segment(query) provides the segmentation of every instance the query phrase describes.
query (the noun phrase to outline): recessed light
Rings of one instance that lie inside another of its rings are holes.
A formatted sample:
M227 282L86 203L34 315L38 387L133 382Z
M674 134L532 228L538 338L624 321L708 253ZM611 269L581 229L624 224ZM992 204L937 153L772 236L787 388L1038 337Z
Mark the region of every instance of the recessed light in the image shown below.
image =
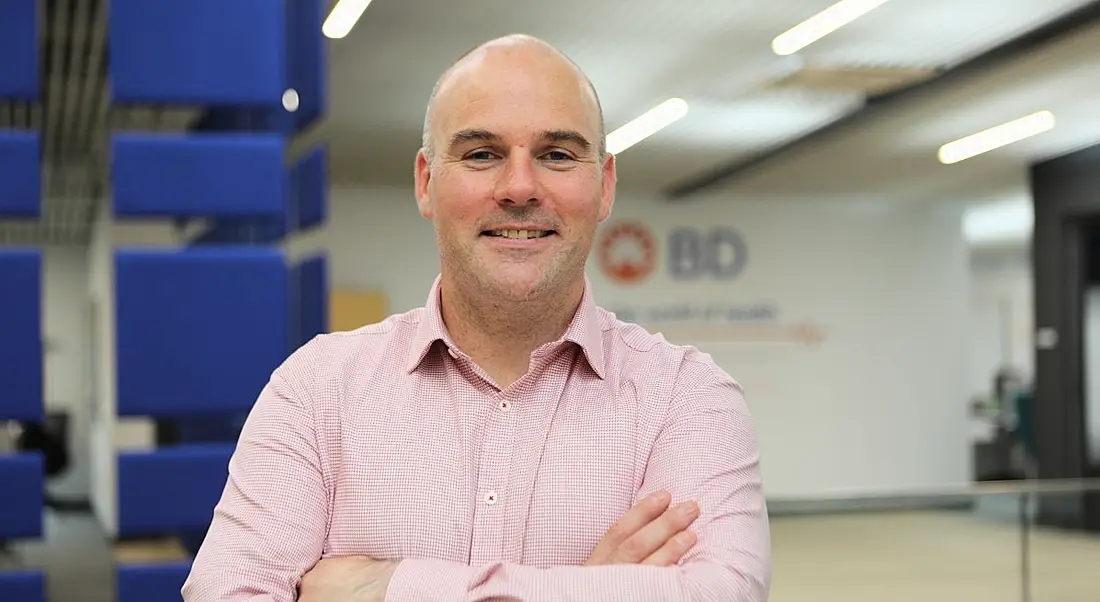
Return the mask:
M606 144L609 153L614 154L621 152L654 134L682 118L688 113L688 107L687 102L680 98L672 98L665 101L607 135Z
M336 39L344 38L352 29L372 0L338 0L323 25L322 31L326 37Z
M1051 130L1055 125L1055 117L1051 111L1040 111L1029 115L982 131L941 146L938 155L940 162L946 164L953 164Z
M777 54L785 56L795 53L880 6L889 0L842 0L776 37L772 43L773 51Z

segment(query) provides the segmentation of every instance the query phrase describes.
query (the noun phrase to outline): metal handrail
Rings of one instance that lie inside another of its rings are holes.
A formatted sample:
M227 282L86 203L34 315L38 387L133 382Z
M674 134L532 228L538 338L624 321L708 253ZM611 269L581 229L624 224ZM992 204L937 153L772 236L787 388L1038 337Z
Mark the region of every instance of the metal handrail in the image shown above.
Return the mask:
M994 495L1019 495L1020 561L1020 593L1022 602L1032 602L1030 537L1033 526L1028 511L1028 505L1037 495L1100 492L1100 478L1068 479L1033 479L983 481L964 484L952 484L893 488L886 491L835 491L798 498L787 498L772 501L811 503L832 502L854 502L896 499L900 498L922 500L965 500Z
M789 502L816 502L867 501L906 498L942 499L947 498L971 498L989 495L1016 494L1081 493L1100 492L1100 478L1087 478L1083 479L1028 479L978 482L967 484L955 484L903 487L872 491L834 491L810 495L803 497L775 497L776 501Z

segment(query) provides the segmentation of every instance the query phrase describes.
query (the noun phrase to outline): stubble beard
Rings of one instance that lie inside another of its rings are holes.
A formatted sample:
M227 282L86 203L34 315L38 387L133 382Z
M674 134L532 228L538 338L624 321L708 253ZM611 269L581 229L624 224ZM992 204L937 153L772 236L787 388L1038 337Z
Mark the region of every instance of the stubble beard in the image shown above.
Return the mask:
M502 257L491 259L483 256L477 245L465 246L448 233L437 232L441 262L450 275L453 286L462 291L463 297L497 313L514 309L523 314L542 314L556 303L563 301L573 285L577 274L583 272L586 263L587 245L583 244L536 260L518 258L510 259L505 252ZM538 273L533 280L522 285L507 281L508 263L530 261L537 264ZM539 315L531 315L531 319L538 320Z

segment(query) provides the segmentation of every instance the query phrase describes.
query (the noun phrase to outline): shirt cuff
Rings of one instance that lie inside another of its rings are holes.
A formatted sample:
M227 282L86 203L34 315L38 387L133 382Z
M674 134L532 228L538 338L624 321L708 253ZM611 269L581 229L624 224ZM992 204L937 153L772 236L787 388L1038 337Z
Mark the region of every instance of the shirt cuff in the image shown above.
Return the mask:
M469 593L469 583L475 569L466 565L449 561L430 559L405 559L400 562L391 577L384 602L435 601L463 601Z

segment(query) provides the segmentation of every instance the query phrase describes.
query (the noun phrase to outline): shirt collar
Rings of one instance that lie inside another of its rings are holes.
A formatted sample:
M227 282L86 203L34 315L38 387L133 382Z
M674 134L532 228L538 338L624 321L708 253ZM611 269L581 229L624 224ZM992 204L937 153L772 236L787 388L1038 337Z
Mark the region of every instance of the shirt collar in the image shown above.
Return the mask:
M565 332L556 343L570 342L580 346L588 364L600 379L605 378L602 326L594 300L589 279L585 275L582 299L577 311ZM445 327L441 312L441 277L437 277L432 286L425 307L425 311L420 321L408 353L406 368L410 373L419 367L437 341L441 341L449 348L456 348Z

